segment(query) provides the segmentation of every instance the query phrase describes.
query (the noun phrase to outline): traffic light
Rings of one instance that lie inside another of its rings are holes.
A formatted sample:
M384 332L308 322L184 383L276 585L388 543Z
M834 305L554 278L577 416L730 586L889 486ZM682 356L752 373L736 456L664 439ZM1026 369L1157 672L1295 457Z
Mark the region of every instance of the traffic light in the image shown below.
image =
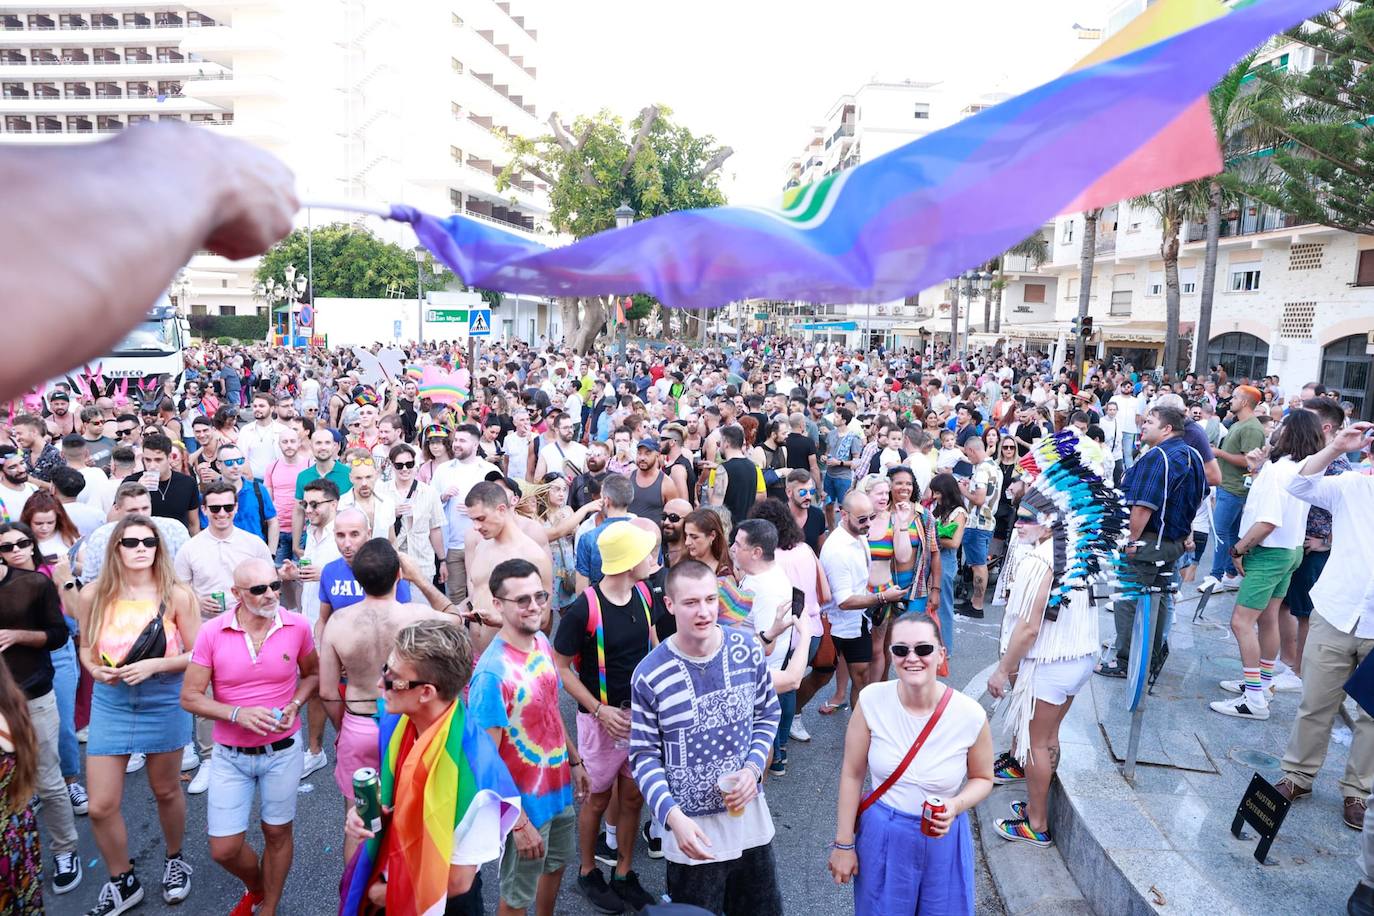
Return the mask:
M1084 316L1082 323L1082 336L1085 338L1090 338L1093 333L1093 318L1090 316Z
M1074 317L1071 321L1070 336L1075 339L1079 338L1081 333L1080 320L1078 317Z

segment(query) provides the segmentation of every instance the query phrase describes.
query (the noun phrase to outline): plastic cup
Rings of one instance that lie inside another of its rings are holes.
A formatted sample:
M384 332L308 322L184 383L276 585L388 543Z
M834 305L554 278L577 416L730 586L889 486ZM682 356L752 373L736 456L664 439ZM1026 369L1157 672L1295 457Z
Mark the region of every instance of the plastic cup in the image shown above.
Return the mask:
M725 773L718 777L717 782L717 787L724 796L734 791L737 787L737 780L738 774L734 773ZM727 802L727 812L733 817L741 817L744 813L744 808L735 809L730 807Z

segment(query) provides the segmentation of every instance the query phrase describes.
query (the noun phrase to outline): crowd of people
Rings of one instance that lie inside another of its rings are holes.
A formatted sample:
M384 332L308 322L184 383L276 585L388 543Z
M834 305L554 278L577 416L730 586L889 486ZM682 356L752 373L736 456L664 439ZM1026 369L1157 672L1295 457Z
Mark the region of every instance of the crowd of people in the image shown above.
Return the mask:
M106 874L88 916L112 916L138 906L152 882L170 904L188 899L197 867L184 853L187 797L206 796L210 858L243 884L242 899L203 904L241 916L276 913L291 864L298 783L332 764L354 912L439 906L449 913L482 913L480 865L499 859L500 912L551 914L568 864L577 890L598 912L639 912L667 897L718 914L783 912L766 784L786 777L793 744L810 741L803 713L848 717L829 872L853 886L858 914L974 912L971 811L997 784L1024 783L1027 797L995 825L1004 840L1051 846L1048 801L1064 714L1090 678L1127 676L1135 612L1147 594L1164 606L1151 635L1151 674L1166 663L1175 584L1209 562L1200 590L1237 592L1232 624L1242 667L1209 708L1227 716L1267 720L1274 690L1303 691L1278 790L1292 801L1312 792L1346 680L1374 644L1374 607L1369 601L1370 429L1316 383L1287 393L1277 377L1232 380L1223 369L1174 379L1094 360L1082 383L1040 353L859 352L787 338L758 338L724 349L668 347L615 356L519 343L482 346L473 365L450 345L410 346L397 355L408 368L443 367L466 390L430 398L410 374L377 375L378 352L207 345L186 352L186 372L136 396L81 379L50 383L15 405L0 442L0 793L6 801L0 910L29 913L83 885L77 825L86 816ZM1090 536L1043 494L1054 460L1121 511L1120 537L1095 552L1121 551L1120 574L1091 583L1065 567L1064 539ZM987 686L1004 707L1012 739L995 736L982 705L941 682L956 651L955 615L980 619L1002 604L1001 659ZM159 871L131 861L122 804L127 775L146 771L166 849ZM1374 723L1359 718L1341 786L1344 824L1361 829L1374 772ZM384 829L364 822L355 803L355 774L381 772ZM633 867L636 849L667 860L666 887L647 889ZM1114 648L1101 660L1097 604L1114 616ZM454 807L451 832L422 815L437 803ZM264 848L247 840L255 801ZM569 726L558 712L562 693L577 710Z

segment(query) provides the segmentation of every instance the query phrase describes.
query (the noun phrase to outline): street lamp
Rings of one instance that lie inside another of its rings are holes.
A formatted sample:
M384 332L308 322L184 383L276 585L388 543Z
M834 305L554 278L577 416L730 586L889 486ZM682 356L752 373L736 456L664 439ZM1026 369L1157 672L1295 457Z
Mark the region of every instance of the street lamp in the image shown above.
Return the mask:
M962 355L967 360L969 353L969 339L974 296L978 294L986 295L990 291L993 275L990 271L977 271L970 269L961 275L966 296L968 300L968 306L965 318Z
M187 271L183 269L176 276L172 289L176 297L176 302L179 312L186 315L190 315L190 307L189 300L193 289Z
M626 229L635 222L635 211L626 200L622 200L621 205L613 212L617 229ZM625 360L628 342L628 318L620 331L620 339L618 345L619 358Z
M426 250L422 245L418 245L413 249L417 270L417 344L423 343L423 305L424 295L422 267Z
M307 278L303 275L299 276L294 264L289 263L284 271L286 286L281 288L287 297L297 301L304 296L307 285ZM295 308L288 308L288 347L294 350L296 338Z

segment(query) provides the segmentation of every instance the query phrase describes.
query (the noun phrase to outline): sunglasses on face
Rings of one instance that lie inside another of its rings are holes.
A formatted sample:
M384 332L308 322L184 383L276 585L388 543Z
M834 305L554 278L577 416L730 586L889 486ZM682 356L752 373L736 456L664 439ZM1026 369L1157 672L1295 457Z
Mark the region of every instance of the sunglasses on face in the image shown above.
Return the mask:
M799 498L804 497L813 496L815 492L815 488L804 488L796 491Z
M10 553L17 549L23 550L33 547L34 541L28 538L21 538L15 541L7 543L0 543L0 553Z
M525 595L513 597L492 596L503 602L508 602L514 604L522 610L528 609L534 604L541 606L546 605L550 599L550 593L542 590L530 595Z
M384 665L382 671L382 683L385 690L393 692L406 691L418 687L427 685L434 686L428 682L416 680L391 679L389 665Z
M115 438L120 439L133 435L136 429L131 428L127 429L117 429L115 432Z
M677 524L683 521L685 517L676 513L665 513L664 520L672 524Z
M935 652L937 648L936 644L926 643L920 643L913 645L909 645L896 643L890 646L890 651L893 656L897 658L904 658L913 653L918 657L924 658L929 656Z
M119 544L122 548L129 549L134 549L141 546L151 549L158 547L158 539L155 537L138 538L134 537L124 537L119 540Z
M858 516L853 517L853 520L856 525L860 527L865 527L869 525L876 516L875 514L868 514L870 515Z
M282 588L282 581L278 579L264 584L259 584L247 587L246 591L250 594L256 597L260 597L266 594L269 589L275 592L280 592Z
M207 514L228 514L234 512L237 503L232 502L227 504L217 504L213 505L206 503L205 508Z
M312 510L317 510L320 506L336 501L331 499L320 499L322 500L310 501L301 500L304 508Z
M246 458L242 457L237 458L226 458L220 459L222 464L226 467L234 467L241 466L246 462Z
M409 461L393 461L393 467L398 470L407 469L412 469L416 466L416 462L413 459Z

